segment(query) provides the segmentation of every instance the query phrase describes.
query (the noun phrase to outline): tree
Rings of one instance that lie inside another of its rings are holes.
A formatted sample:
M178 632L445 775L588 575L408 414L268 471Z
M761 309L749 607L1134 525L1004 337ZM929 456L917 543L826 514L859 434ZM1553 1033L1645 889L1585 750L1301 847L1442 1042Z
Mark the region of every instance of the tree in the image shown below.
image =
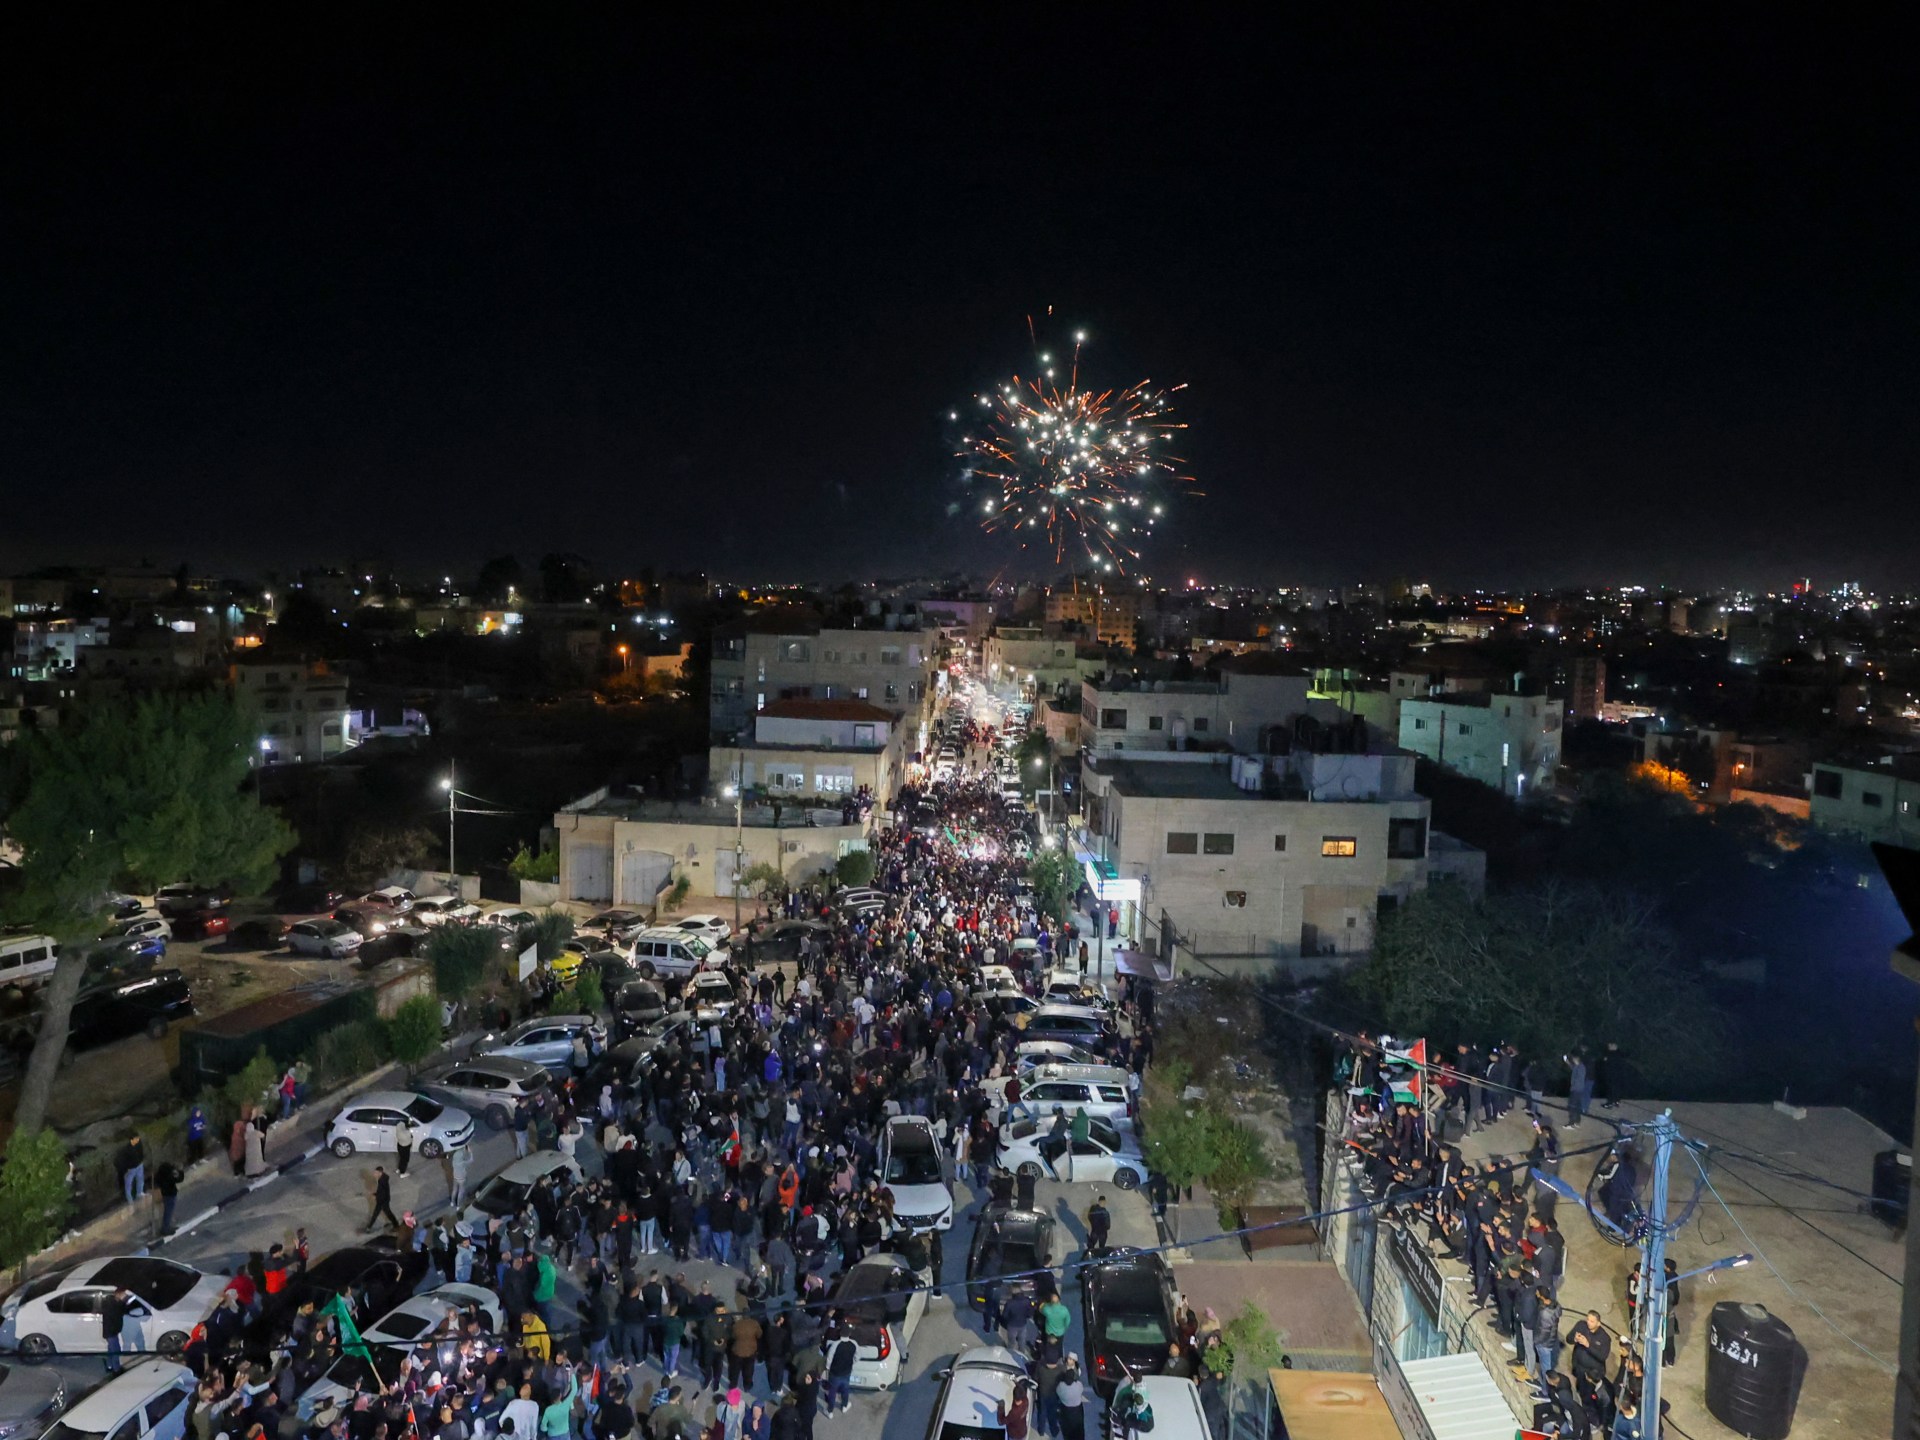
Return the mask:
M68 1178L68 1156L59 1137L46 1129L16 1130L7 1145L3 1170L0 1174L0 1266L13 1267L52 1242L61 1232L73 1204Z
M835 877L841 885L851 888L863 887L870 884L874 875L874 860L871 852L865 849L855 849L839 857L834 866Z
M295 838L280 816L243 792L259 736L257 719L225 691L165 694L83 708L72 724L22 735L15 760L16 800L7 817L8 829L26 854L18 884L8 899L6 917L72 941L94 933L107 894L118 886L146 893L183 878L251 894L266 887ZM87 956L78 946L67 946L47 992L43 1025L27 1070L15 1116L16 1129L36 1131L43 1121Z
M1080 872L1071 855L1062 848L1049 845L1034 850L1029 862L1029 880L1034 890L1036 906L1041 912L1057 921L1064 919L1080 881Z
M423 1061L439 1047L442 1037L441 1013L439 1004L430 996L420 995L404 1001L387 1022L388 1041L395 1058L411 1069Z
M436 856L442 842L429 830L420 826L391 826L384 828L357 831L342 857L341 876L354 889L372 888L399 871L426 869Z
M481 925L448 924L435 928L425 944L425 955L433 967L436 989L441 996L456 1002L468 999L484 987L491 971L501 963L502 952L496 927Z
M557 880L559 871L559 857L556 849L547 849L535 854L522 844L508 863L508 871L518 879L532 882L551 883Z
M533 922L523 930L520 942L522 950L528 942L536 944L538 958L543 961L551 961L575 933L575 924L572 917L561 911L550 909L539 913Z
M785 878L779 866L771 862L761 861L751 866L740 875L740 884L745 892L763 901L770 900L784 894L787 888Z

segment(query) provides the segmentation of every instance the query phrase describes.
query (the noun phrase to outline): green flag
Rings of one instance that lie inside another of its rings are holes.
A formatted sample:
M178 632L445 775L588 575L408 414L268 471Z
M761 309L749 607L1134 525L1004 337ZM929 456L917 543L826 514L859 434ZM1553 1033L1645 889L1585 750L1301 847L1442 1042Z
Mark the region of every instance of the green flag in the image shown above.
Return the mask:
M370 1348L364 1340L342 1296L336 1293L328 1303L317 1311L318 1316L333 1318L339 1331L343 1353L356 1354L371 1366L374 1360Z

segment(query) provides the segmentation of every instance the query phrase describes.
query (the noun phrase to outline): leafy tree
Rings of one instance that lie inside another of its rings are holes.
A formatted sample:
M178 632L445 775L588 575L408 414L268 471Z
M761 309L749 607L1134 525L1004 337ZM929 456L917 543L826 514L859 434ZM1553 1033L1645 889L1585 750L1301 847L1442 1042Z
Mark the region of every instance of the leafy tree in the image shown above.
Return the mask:
M484 988L492 972L500 966L503 954L495 926L449 924L436 927L426 942L424 953L433 967L436 989L441 996L458 1002L466 1000Z
M600 973L595 967L582 965L573 988L575 1001L578 1007L578 1013L599 1014L605 1010L606 999Z
M1447 1046L1457 1041L1512 1040L1524 1054L1546 1057L1583 1050L1632 1032L1637 1038L1636 1063L1653 1084L1713 1064L1718 1049L1712 1009L1698 983L1683 969L1673 935L1645 901L1592 887L1558 886L1479 899L1454 886L1436 886L1411 898L1382 921L1371 957L1353 976L1355 990L1374 1008L1382 1025L1399 1034L1422 1034Z
M740 875L740 884L745 892L763 901L775 898L785 893L787 886L784 875L777 864L761 861L751 866Z
M1056 920L1063 920L1080 883L1080 872L1072 856L1063 847L1043 846L1034 851L1029 862L1029 878L1034 890L1036 906L1042 913Z
M73 1206L68 1179L68 1158L62 1140L50 1130L15 1130L5 1150L4 1170L0 1170L0 1266L13 1267L49 1244L60 1234Z
M1266 1376L1267 1372L1279 1366L1285 1355L1285 1336L1277 1331L1264 1311L1247 1300L1239 1313L1221 1327L1219 1344L1209 1346L1202 1356L1209 1368L1223 1378L1243 1381Z
M862 887L870 885L874 875L875 865L871 852L865 849L855 849L839 857L835 864L835 875L840 884L849 887Z
M1219 1207L1223 1225L1235 1224L1234 1214L1251 1198L1254 1182L1271 1171L1261 1137L1228 1109L1220 1096L1212 1091L1196 1099L1185 1098L1193 1073L1184 1062L1170 1061L1153 1067L1143 1098L1143 1126L1146 1156L1153 1168L1180 1190L1204 1181Z
M441 1043L441 1013L439 1003L430 996L420 995L407 1000L398 1007L386 1026L388 1042L395 1058L410 1068L418 1065L434 1052Z
M342 861L341 876L354 889L372 888L398 871L427 869L438 853L441 842L431 831L419 826L392 826L358 831L348 845Z
M691 883L687 874L681 873L675 879L665 895L663 908L670 912L681 906L685 901L691 890Z
M226 691L159 694L128 703L95 705L81 710L72 724L22 735L13 767L14 797L6 824L26 855L19 882L7 899L7 921L28 924L68 941L93 933L107 893L118 886L146 893L182 878L250 893L266 888L295 839L283 819L243 791L258 738L257 720ZM65 1047L70 1008L84 974L85 952L69 945L47 991L43 1026L21 1088L15 1128L31 1131L42 1125L60 1055Z
M535 855L523 844L508 863L509 872L518 879L532 882L551 883L557 880L559 871L559 856L556 849L545 849Z
M537 945L538 958L543 961L551 961L575 933L575 924L572 917L561 911L549 909L539 913L532 924L524 928L519 943L522 950L529 941Z
M248 1106L266 1106L283 1073L281 1068L262 1046L240 1071L224 1080L221 1091L227 1112L236 1117L245 1113Z

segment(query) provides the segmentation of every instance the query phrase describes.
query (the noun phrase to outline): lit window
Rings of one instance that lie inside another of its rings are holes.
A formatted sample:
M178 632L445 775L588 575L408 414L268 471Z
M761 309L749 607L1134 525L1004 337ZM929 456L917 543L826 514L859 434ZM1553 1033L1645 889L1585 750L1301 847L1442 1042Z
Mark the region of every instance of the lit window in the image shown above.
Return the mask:
M1350 858L1357 856L1357 840L1353 837L1322 837L1322 857Z

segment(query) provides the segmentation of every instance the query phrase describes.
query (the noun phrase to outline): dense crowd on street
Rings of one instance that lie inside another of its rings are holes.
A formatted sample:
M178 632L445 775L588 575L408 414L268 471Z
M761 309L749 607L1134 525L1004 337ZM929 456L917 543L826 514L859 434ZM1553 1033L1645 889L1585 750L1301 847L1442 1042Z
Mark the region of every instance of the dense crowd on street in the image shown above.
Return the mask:
M1566 1241L1560 1227L1558 1192L1535 1176L1558 1177L1562 1156L1555 1115L1564 1111L1573 1130L1590 1111L1595 1097L1581 1056L1564 1057L1570 1083L1567 1099L1548 1102L1541 1086L1542 1067L1522 1060L1512 1045L1460 1046L1446 1059L1418 1066L1388 1044L1360 1035L1339 1065L1347 1096L1343 1140L1385 1222L1404 1227L1430 1254L1465 1266L1475 1311L1515 1347L1513 1365L1535 1384L1534 1428L1579 1440L1598 1434L1620 1440L1641 1435L1639 1407L1646 1367L1625 1334L1610 1334L1597 1310L1568 1317L1559 1299L1566 1271ZM1629 1144L1601 1142L1580 1153L1592 1156L1591 1202L1615 1227L1625 1229L1636 1198L1636 1164ZM1472 1162L1457 1143L1466 1134L1498 1124L1518 1105L1531 1122L1528 1149ZM1603 1109L1616 1107L1617 1051L1609 1047L1598 1066ZM1664 1363L1672 1364L1676 1286L1669 1284ZM1628 1281L1627 1314L1636 1310L1638 1272Z
M729 966L738 998L729 1012L672 1037L628 1075L586 1062L513 1118L516 1150L564 1149L584 1171L576 1183L565 1169L533 1186L521 1211L478 1227L456 1220L465 1177L455 1181L447 1213L370 1216L421 1268L416 1294L458 1280L497 1294L505 1323L496 1331L478 1306L456 1306L412 1348L377 1349L368 1365L351 1352L369 1315L351 1294L341 1312L308 1304L261 1334L270 1302L304 1263L304 1244L271 1247L235 1283L185 1357L202 1380L191 1420L196 1439L471 1440L492 1436L547 1440L813 1440L817 1418L846 1408L856 1352L853 1323L830 1304L834 1276L870 1254L896 1254L924 1286L943 1274L942 1235L903 1226L878 1172L880 1134L892 1115L926 1116L951 1174L968 1175L988 1203L1032 1203L1032 1179L993 1170L1001 1099L982 1084L1010 1073L1017 1029L978 988L981 966L1016 963L1015 940L1037 943L1038 970L1085 961L1072 930L1038 917L1023 888L1028 819L985 780L963 776L896 796L892 825L874 834L875 886L891 897L884 911L851 917L819 891L796 892L790 910L819 920L789 967ZM1070 1313L1051 1276L1042 1276L1030 1303L987 1306L987 1340L1019 1348L1033 1369L1018 1429L1081 1440L1093 1391L1064 1347ZM1152 1057L1152 1027L1132 1001L1120 1004L1105 1058L1138 1074ZM341 1398L314 1409L300 1398L323 1377L348 1383ZM684 1265L698 1259L732 1269L731 1285L689 1280ZM1191 1374L1209 1337L1197 1320L1181 1336Z

